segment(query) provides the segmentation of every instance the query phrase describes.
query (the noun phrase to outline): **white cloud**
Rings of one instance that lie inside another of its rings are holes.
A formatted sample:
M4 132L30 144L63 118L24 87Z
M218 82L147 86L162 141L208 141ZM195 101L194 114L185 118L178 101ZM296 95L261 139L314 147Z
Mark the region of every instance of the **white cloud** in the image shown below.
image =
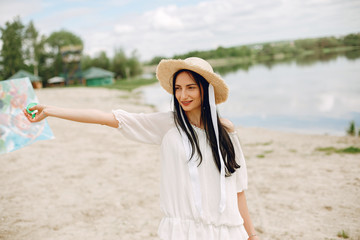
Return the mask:
M36 17L35 26L43 33L48 33L65 28L81 36L85 43L85 49L89 54L101 50L106 50L111 55L115 47L122 47L129 52L137 48L144 61L158 55L169 56L193 50L201 50L215 48L221 45L225 47L257 42L344 34L360 31L360 1L318 0L276 0L272 1L264 0L219 0L205 1L184 6L164 4L158 7L141 11L129 0L116 1L112 0L104 1L99 4L90 3L81 5L81 2L75 2L76 7L72 4L65 7L62 2L47 2L39 0L35 3L23 0L16 0L0 4L0 23L10 19L17 14L29 18ZM55 12L46 16L45 11L52 5L62 6L59 11L50 8ZM40 18L33 6L41 6L38 11L43 18Z
M149 12L145 14L152 24L152 27L156 30L175 31L180 30L184 27L182 21L178 15L178 10L176 6L168 6L166 7L161 7L157 9L154 11Z
M16 0L7 1L3 0L0 0L0 26L4 25L6 21L12 21L14 17L19 16L22 18L35 14L43 9L43 5L41 0L28 1Z
M93 32L91 38L87 38L84 51L93 57L98 53L101 51L106 51L108 56L111 56L113 52L114 48L114 43L115 45L114 39L110 33L108 32L102 32L98 31L100 32ZM113 41L109 41L110 40L111 40Z
M130 19L121 20L125 24L130 24L137 30L121 37L132 43L122 42L125 46L131 46L138 49L145 59L155 55L171 56L176 53L182 53L192 50L213 48L219 46L230 46L256 42L311 37L325 35L330 35L337 31L341 32L341 24L326 24L330 21L335 23L336 19L331 18L335 10L333 2L304 1L267 1L224 0L220 1L205 1L198 4L183 7L169 6L164 6ZM359 17L352 13L352 23L348 27L354 29L355 19L360 21ZM326 14L319 10L314 4L322 6L326 10ZM343 14L351 8L348 7L336 14Z
M134 31L134 27L130 25L124 25L118 24L117 26L116 24L114 29L116 33L120 33L121 34L126 33L124 34L129 33L130 33Z
M58 31L64 29L74 31L74 33L80 32L83 26L87 26L89 24L94 24L93 20L89 21L91 17L95 14L95 9L88 7L78 7L76 8L72 8L60 11L45 17L40 20L35 22L36 23L36 27L40 29L43 34L50 34L51 32Z

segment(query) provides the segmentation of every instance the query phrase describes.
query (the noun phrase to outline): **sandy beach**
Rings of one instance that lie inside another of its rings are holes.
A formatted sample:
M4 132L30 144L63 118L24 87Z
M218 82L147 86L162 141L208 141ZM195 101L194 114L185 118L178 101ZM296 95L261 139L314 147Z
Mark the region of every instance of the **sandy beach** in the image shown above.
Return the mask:
M141 144L125 139L117 130L104 126L77 123L53 118L47 118L56 138L54 140L42 141L8 154L0 155L0 240L72 240L76 239L97 240L124 240L157 239L157 228L161 218L159 203L159 190L160 170L158 146ZM360 147L360 138L317 135L305 135L238 126L237 130L247 162L249 181L249 188L246 193L250 212L257 231L262 240L321 239L343 239L337 236L343 229L351 239L360 240L360 154L329 153L315 149L324 147L346 148L351 146ZM140 94L97 88L54 88L35 90L40 102L49 105L77 108L92 108L108 111L119 108L133 112L152 112L157 110L144 104Z

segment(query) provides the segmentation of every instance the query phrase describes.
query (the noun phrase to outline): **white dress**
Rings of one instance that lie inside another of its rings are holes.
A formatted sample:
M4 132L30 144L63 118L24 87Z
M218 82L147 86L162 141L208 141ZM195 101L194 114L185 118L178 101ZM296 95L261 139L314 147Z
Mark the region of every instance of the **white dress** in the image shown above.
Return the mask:
M220 173L214 162L211 149L206 140L206 134L204 130L199 128L194 127L198 136L199 146L203 156L203 160L198 169L201 192L202 216L198 212L194 202L194 196L190 179L187 161L181 136L175 125L172 112L148 113L129 113L122 110L113 110L114 117L119 121L119 129L124 136L130 139L144 143L157 144L161 146L161 178L160 201L161 209L164 215L159 225L158 234L160 239L167 240L247 240L248 236L243 225L243 220L239 212L237 202L237 193L247 189L247 172L244 158L236 132L229 134L235 149L237 163L241 166L236 172L229 177L226 177L226 208L221 214L219 210L220 192Z

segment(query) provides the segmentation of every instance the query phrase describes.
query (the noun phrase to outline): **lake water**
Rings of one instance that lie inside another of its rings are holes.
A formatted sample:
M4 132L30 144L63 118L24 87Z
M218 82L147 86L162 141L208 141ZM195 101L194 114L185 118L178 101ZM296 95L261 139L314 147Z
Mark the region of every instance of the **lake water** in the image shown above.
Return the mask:
M231 120L236 126L257 127L296 132L338 135L344 135L352 119L360 127L360 57L350 58L340 55L324 61L312 61L308 63L304 62L291 61L286 63L279 63L272 66L258 65L251 66L247 71L239 69L229 73L221 73L222 76L230 88L230 94L227 102L218 105L220 115ZM167 111L171 109L171 96L164 91L158 83L141 89L146 102L156 106L159 111Z

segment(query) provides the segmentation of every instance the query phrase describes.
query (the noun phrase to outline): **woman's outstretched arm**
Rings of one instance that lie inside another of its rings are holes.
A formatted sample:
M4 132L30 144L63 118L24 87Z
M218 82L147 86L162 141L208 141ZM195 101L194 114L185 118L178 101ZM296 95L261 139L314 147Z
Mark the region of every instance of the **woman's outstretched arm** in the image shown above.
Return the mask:
M42 105L40 104L28 109L32 111L36 110L38 111L33 119L31 116L31 114L27 113L26 109L24 109L24 113L30 122L38 122L44 119L49 116L78 122L98 124L105 125L116 128L118 127L118 122L115 118L111 112L104 112L99 110L93 109L78 109L64 108L52 106Z
M259 238L256 234L255 229L253 225L249 214L246 198L244 191L237 193L239 211L244 221L244 226L249 236L248 240L259 240Z

